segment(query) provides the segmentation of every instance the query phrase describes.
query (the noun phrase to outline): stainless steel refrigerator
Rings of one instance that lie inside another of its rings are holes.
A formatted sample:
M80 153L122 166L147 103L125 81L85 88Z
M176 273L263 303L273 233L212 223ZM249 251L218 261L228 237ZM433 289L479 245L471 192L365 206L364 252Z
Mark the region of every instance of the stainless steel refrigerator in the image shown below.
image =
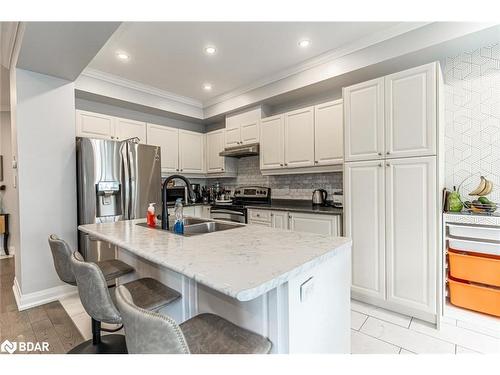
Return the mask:
M149 202L161 204L161 162L160 147L140 144L134 139L121 142L101 139L77 138L77 176L78 198L78 225L84 224L113 222L145 217ZM111 259L115 257L116 250L114 246L90 237L80 232L79 237L79 250L87 260L92 261Z

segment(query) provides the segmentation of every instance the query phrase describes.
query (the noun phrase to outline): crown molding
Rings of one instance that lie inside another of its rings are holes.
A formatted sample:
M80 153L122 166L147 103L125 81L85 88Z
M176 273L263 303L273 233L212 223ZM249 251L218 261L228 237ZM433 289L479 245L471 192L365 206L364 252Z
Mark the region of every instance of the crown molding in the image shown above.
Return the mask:
M299 64L279 72L256 81L249 85L243 86L231 91L207 100L203 104L204 108L220 103L259 88L302 72L326 63L331 62L339 58L376 44L430 24L430 22L404 22L396 25L390 28L360 39L353 43L327 52L307 60Z
M88 68L82 72L82 76L93 78L119 86L127 88L166 99L170 101L176 102L203 109L203 104L202 102L192 98L183 96L164 90L135 81L130 80L108 73L94 69Z

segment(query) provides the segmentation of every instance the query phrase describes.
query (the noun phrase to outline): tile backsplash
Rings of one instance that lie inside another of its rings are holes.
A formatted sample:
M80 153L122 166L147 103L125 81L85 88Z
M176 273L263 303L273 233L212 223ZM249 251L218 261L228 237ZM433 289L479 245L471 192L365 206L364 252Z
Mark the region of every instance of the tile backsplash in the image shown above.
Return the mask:
M465 197L479 182L479 178L482 174L494 183L494 188L489 198L496 202L500 202L500 43L461 53L456 56L448 57L443 67L445 86L445 183L448 188L458 187L463 180L471 176L463 186L461 192Z
M268 176L263 176L260 171L258 156L253 156L238 159L238 174L236 178L224 178L218 180L222 185L231 188L242 185L253 185L271 187L272 198L277 199L311 199L313 189L321 188L325 189L330 196L334 191L341 190L343 182L341 172L304 174L292 175ZM216 181L208 179L206 184L211 184Z

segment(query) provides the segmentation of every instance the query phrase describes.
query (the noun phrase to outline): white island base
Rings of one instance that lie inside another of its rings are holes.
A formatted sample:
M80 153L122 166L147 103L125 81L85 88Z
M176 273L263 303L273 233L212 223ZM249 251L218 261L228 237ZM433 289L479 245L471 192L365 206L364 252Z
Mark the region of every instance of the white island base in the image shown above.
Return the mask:
M180 323L198 314L209 312L222 316L235 324L267 337L272 341L272 353L350 353L350 307L351 251L349 246L344 246L323 262L295 276L268 292L248 301L240 301L198 283L192 279L140 257L124 249L118 251L117 257L134 267L137 271L131 276L124 277L119 281L124 282L147 276L155 278L182 293L182 298L167 307L161 312L170 316Z

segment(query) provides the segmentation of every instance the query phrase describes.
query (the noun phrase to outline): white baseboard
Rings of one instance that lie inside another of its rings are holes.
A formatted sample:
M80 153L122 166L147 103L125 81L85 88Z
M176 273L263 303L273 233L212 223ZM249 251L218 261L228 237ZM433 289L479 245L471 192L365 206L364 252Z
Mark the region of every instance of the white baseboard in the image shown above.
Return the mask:
M77 288L73 286L69 285L63 285L39 291L31 293L22 294L18 283L17 278L14 279L13 291L18 308L19 311L21 311L34 307L58 300L64 297L66 297L77 293Z

